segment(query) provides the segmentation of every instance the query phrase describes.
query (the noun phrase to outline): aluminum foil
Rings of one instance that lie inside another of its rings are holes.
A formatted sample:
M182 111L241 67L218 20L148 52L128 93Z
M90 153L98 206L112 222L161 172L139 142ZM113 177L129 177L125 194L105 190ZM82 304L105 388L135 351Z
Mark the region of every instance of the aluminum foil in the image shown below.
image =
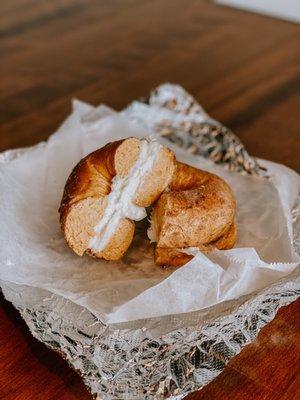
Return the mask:
M260 329L274 318L278 308L295 300L300 294L300 278L296 270L293 274L272 286L233 301L228 301L200 311L106 326L87 310L67 300L43 290L3 283L2 288L5 296L20 312L34 336L67 359L71 367L78 371L94 396L106 400L179 399L191 392L201 388L221 372L232 357L239 353L244 346L254 340ZM134 102L123 112L131 118L138 121L141 113L150 117L142 120L148 129L154 129L161 134L192 152L206 156L232 170L263 176L268 176L267 172L249 155L234 134L207 115L197 102L179 86L166 84L154 90L145 102ZM296 250L300 251L300 197L293 210L294 228L294 243Z
M104 400L117 399L135 400L150 399L179 399L192 392L201 388L212 380L223 370L230 359L241 351L243 347L253 341L262 327L272 320L279 308L295 300L300 294L300 278L295 275L280 283L246 298L225 303L216 308L187 314L141 321L107 327L85 309L56 296L23 287L3 286L4 294L19 310L34 336L54 350L62 354L73 368L77 370L93 394Z
M250 156L239 139L232 131L209 116L191 95L186 92L181 86L172 84L163 84L152 91L149 97L142 102L134 102L125 110L125 114L136 121L150 131L154 131L189 152L195 154L211 159L215 163L223 164L228 170L248 174L269 177L266 169L259 164L256 159Z

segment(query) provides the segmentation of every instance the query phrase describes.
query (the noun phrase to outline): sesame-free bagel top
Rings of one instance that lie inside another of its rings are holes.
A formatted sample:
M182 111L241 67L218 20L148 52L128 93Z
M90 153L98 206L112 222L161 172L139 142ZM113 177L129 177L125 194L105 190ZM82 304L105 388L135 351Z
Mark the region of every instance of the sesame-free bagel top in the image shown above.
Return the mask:
M235 202L230 188L222 179L214 175L177 162L172 151L157 142L144 139L130 138L110 143L83 158L75 167L67 180L60 208L60 218L62 230L68 244L78 255L88 254L108 260L118 260L122 257L132 242L135 226L134 222L147 217L145 207L153 206L149 238L157 243L155 254L156 263L162 265L181 265L191 258L178 250L188 247L197 247L207 252L214 245L219 248L230 248L235 244L236 232L234 220L235 212Z

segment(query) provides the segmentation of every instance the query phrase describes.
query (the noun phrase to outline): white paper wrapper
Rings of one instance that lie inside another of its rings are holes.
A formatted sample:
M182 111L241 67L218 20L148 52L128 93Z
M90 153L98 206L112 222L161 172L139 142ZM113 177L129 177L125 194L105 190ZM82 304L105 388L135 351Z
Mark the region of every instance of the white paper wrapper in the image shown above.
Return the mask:
M143 137L154 134L124 116L102 106L95 110L86 104L75 102L73 112L57 132L47 142L21 152L14 160L6 161L7 155L3 154L0 166L0 201L2 212L0 236L1 267L0 279L4 282L44 289L86 308L106 324L122 322L200 310L223 301L236 298L269 285L292 272L300 261L293 249L292 241L291 208L299 191L299 175L287 168L277 164L262 161L273 175L271 180L237 174L226 170L201 157L189 155L173 145L167 144L176 152L178 159L194 166L214 172L226 179L233 189L238 203L238 242L235 249L224 251L215 251L208 256L196 251L194 259L179 269L161 269L153 264L152 250L145 235L145 222L139 226L135 241L124 260L118 263L99 261L86 256L79 258L67 247L60 231L57 208L58 209L65 182L74 165L85 155L111 141L130 136Z
M300 279L298 269L273 284L232 300L221 302L197 311L168 315L164 314L170 310L162 308L163 315L155 318L138 319L109 325L103 324L89 309L63 297L38 287L16 284L9 281L0 280L1 288L5 297L18 309L33 335L52 349L58 351L80 375L92 393L104 400L152 400L180 399L205 385L220 373L232 357L255 338L261 328L273 319L279 308L295 300L300 294ZM180 86L172 84L163 84L153 90L145 102L133 102L122 114L144 127L148 134L155 132L181 147L180 157L184 158L190 152L207 158L229 170L242 174L263 177L270 176L280 194L280 200L289 236L293 238L294 250L300 255L300 195L293 207L298 188L291 176L291 170L266 161L267 170L248 153L238 138L227 128L209 117L195 99ZM153 267L149 243L142 233L145 229L142 224L138 230L134 247L124 261L128 277L131 265L133 279L141 278L134 289L137 293L142 281L151 288L157 282L168 285L171 280L165 279L172 271L163 271ZM75 102L75 108L85 131L97 130L98 120L111 114L112 110L104 106L95 109L85 104ZM7 151L0 155L0 163L7 163L25 153L28 149ZM228 281L237 294L236 286L232 285L233 278L229 274L221 276L220 287L227 291ZM227 273L232 263L238 264L231 270L240 269L240 260L232 259L226 262ZM215 253L210 261L218 265L222 262ZM116 270L111 280L122 279L122 274ZM136 301L133 297L132 307L135 308ZM285 272L279 267L280 277ZM186 295L183 301L189 307ZM275 276L274 265L270 272ZM254 264L257 256L252 254ZM247 290L251 289L247 279ZM119 314L125 310L120 306ZM209 162L207 168L214 168ZM209 262L205 258L204 267ZM109 284L105 276L106 282L105 289ZM292 251L292 258L297 259ZM240 287L242 293L246 288Z

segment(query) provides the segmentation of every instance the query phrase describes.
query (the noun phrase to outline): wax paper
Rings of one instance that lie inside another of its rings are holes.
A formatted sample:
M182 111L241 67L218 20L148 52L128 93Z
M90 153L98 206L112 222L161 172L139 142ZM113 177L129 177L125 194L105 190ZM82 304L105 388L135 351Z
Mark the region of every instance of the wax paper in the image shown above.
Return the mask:
M200 310L223 301L233 299L270 285L293 271L300 261L292 246L290 210L299 190L299 176L288 168L265 161L260 161L271 173L271 179L231 172L198 155L188 154L178 147L136 121L129 112L118 113L104 106L94 108L86 104L76 101L72 113L57 131L48 141L21 152L13 159L5 163L5 154L0 165L0 202L2 211L0 236L1 256L0 279L5 282L45 289L86 308L105 323L115 323ZM223 251L214 251L207 256L194 249L189 249L196 256L180 269L156 267L153 262L153 250L146 235L148 220L138 224L134 241L125 258L119 262L109 262L94 259L88 256L78 257L68 248L60 231L58 209L65 182L73 167L82 157L111 141L131 136L155 138L173 149L179 160L220 175L231 185L237 200L238 241L234 249Z

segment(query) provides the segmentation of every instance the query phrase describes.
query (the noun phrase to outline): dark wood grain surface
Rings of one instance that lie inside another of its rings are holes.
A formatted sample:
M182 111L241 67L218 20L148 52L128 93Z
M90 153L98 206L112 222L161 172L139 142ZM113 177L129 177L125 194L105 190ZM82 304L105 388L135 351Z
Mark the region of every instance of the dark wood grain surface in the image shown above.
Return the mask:
M56 0L48 1L26 0L1 0L0 12L0 150L30 145L46 139L70 111L71 98L76 97L95 104L103 102L119 110L134 99L147 94L151 88L165 81L180 83L195 96L213 117L220 120L235 131L253 155L280 162L300 171L300 125L299 120L300 98L300 29L298 25L214 5L210 2L198 0L109 0ZM295 400L300 398L299 357L299 306L299 302L282 309L276 319L263 330L257 340L232 361L222 374L199 393L192 395L189 399L206 400L230 399ZM60 357L32 338L26 326L13 308L3 300L1 306L0 351L0 398L4 400L53 400L91 399L78 377Z

